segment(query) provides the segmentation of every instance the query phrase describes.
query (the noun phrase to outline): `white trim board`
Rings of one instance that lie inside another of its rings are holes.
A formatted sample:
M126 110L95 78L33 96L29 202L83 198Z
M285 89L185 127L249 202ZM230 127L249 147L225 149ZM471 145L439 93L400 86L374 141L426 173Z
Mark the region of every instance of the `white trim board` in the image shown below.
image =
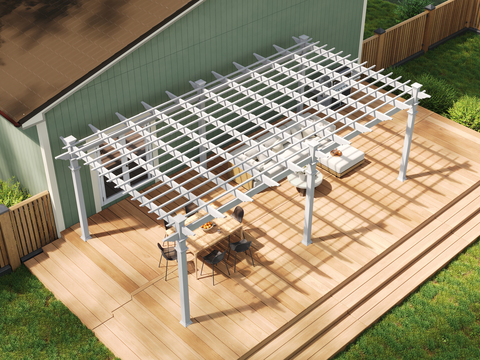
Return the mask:
M360 37L359 47L358 56L358 63L361 64L362 54L363 48L363 44L364 30L366 17L367 3L368 0L364 0L364 4L363 11L361 28Z
M46 122L42 121L36 125L37 129L40 147L44 166L48 189L50 195L56 226L57 236L60 237L61 231L65 230L65 225L58 187L54 166Z

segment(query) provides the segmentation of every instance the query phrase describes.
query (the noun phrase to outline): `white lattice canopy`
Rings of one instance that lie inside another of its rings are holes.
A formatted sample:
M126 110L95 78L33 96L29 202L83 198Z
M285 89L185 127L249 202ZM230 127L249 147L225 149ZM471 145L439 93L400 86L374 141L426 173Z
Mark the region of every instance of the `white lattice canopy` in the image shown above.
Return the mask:
M253 196L268 187L274 186L292 172L307 171L309 185L307 189L304 242L307 246L310 241L315 163L338 146L350 144L350 140L360 134L372 131L372 127L382 121L390 120L392 115L400 110L409 109L409 116L399 178L402 182L405 177L416 109L419 98L430 97L419 90L421 85L404 83L375 71L342 54L312 41L305 35L293 38L296 44L286 49L274 45L276 54L266 57L254 54L258 61L246 67L234 62L237 71L224 76L213 71L216 80L208 83L202 80L191 82L193 90L180 96L167 92L171 100L158 106L141 102L146 110L129 118L118 113L119 122L113 126L100 130L90 124L93 135L78 140L72 136L63 139L67 152L57 157L71 162L83 236L86 241L89 237L77 160L82 161L149 210L169 224L175 226L176 232L168 239L182 241L203 223L214 218L224 217L224 213L242 202L251 201ZM203 209L207 215L185 227L184 217L177 215L185 206L192 204L195 212ZM197 174L186 179L178 172L187 167ZM140 190L153 181L157 182L146 190ZM406 102L401 97L407 94L411 96ZM221 206L212 206L219 201ZM250 184L247 192L244 187Z

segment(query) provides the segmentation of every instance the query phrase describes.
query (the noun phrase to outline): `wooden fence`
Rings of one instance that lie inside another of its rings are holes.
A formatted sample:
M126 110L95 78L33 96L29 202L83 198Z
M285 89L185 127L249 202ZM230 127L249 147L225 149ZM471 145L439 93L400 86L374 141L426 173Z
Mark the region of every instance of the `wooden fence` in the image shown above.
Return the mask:
M480 30L480 0L449 0L420 14L405 21L384 31L380 31L368 39L364 40L362 50L362 62L367 62L367 66L375 65L377 70L389 67L409 57L423 52L427 52L430 47L449 36L467 28L471 28Z
M0 213L0 268L10 265L14 271L21 263L21 258L31 253L49 243L57 239L56 228L49 193L45 191L9 208L4 208Z

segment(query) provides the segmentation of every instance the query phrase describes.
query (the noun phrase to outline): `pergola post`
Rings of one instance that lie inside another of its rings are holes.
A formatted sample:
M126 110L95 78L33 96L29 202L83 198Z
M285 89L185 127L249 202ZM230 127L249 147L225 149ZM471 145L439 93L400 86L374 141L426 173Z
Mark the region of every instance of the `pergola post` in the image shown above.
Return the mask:
M200 79L194 82L190 82L195 89L199 89L197 93L203 93L206 83L204 80ZM205 120L202 116L198 121L198 134L202 137L205 132ZM206 162L207 156L205 150L206 150L202 145L199 149L200 155L200 161L202 164L205 160ZM198 104L198 109L202 109L205 107L205 103L201 101L205 100L204 99L204 96L202 96L197 100L202 103ZM208 168L208 164L206 164L205 167Z
M418 94L420 89L422 85L415 82L412 86L412 104L411 108L407 110L408 115L407 124L402 155L400 168L399 175L397 179L403 183L406 179L406 173L408 164L410 148L411 148L411 142L413 137L413 133L415 121L415 117L417 112L418 98Z
M310 163L306 165L306 181L307 185L305 201L304 229L302 243L307 246L312 243L311 238L312 231L313 209L315 186L315 179L317 171L316 167L317 159L315 155L316 150L316 146L310 146Z
M192 323L190 316L189 295L188 282L188 277L187 260L186 253L188 249L186 245L187 235L184 234L185 221L186 217L182 215L177 215L175 218L175 227L178 233L178 239L176 244L177 258L178 262L179 284L180 299L181 311L181 318L180 322L185 328Z
M74 150L73 147L77 139L73 136L69 136L62 140L68 147L68 151L70 154L70 165L69 167L72 173L73 182L78 214L82 233L81 238L85 241L91 239L88 226L88 222L85 205L83 191L82 187L80 170L81 168L78 163L77 157L73 154Z

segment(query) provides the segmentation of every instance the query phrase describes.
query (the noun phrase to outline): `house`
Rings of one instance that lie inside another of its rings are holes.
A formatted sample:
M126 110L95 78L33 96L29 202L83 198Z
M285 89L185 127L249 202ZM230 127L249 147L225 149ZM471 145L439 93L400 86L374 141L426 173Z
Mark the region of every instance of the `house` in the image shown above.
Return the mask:
M169 99L164 91L180 94L190 90L189 80L214 80L210 70L226 75L234 70L233 61L247 64L254 61L253 52L265 55L276 53L271 44L287 47L293 35L307 34L347 54L360 58L366 2L353 0L299 1L253 0L244 1L222 0L127 0L115 2L89 0L61 5L38 4L31 7L20 5L1 17L0 73L0 179L7 179L14 175L32 194L49 189L58 233L79 221L70 172L63 162L53 158L63 152L60 137L72 134L78 138L89 135L88 123L102 129L118 122L115 112L130 116L142 110L141 100L156 105ZM82 167L81 175L87 214L92 215L121 198L111 192L106 182Z

